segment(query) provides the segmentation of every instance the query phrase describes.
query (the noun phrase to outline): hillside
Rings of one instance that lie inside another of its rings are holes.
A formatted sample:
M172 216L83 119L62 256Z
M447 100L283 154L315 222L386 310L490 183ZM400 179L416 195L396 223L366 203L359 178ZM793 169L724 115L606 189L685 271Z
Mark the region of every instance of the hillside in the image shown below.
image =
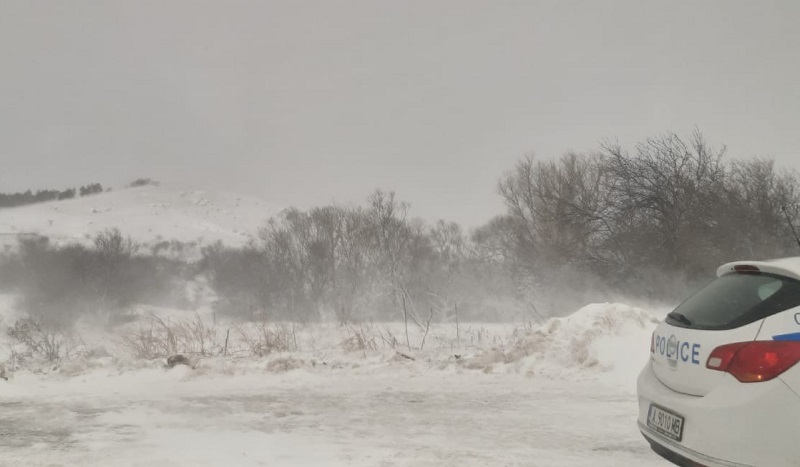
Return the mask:
M185 189L174 186L148 186L125 188L85 197L30 205L0 210L0 245L13 244L19 233L46 235L55 243L86 242L99 232L111 228L117 228L137 242L148 244L175 240L186 243L195 242L201 246L219 241L232 246L243 244L253 237L268 218L280 210L263 200L252 196L218 191Z

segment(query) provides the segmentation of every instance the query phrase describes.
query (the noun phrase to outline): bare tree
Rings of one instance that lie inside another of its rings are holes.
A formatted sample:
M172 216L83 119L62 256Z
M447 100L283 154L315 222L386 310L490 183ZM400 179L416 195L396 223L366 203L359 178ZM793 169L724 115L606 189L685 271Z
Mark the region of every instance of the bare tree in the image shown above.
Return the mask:
M606 144L603 148L606 155L610 182L609 187L617 219L627 233L625 242L633 245L652 244L657 248L638 248L648 252L645 261L675 269L691 258L690 242L699 226L708 225L708 218L721 191L724 178L724 168L720 161L726 148L716 149L709 147L700 133L695 130L688 144L672 132L639 143L633 155L624 150L617 144Z

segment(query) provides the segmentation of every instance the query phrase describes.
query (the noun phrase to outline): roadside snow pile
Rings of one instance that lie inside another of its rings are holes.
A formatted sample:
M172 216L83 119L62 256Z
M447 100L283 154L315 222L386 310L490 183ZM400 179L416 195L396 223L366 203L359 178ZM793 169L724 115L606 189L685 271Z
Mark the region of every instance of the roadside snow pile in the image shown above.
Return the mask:
M507 363L511 370L523 371L530 375L540 375L552 377L576 376L590 369L613 374L626 379L637 373L648 357L649 338L658 320L651 312L622 304L590 304L565 318L552 318L544 325L529 331L513 344L504 348L495 348L477 355L465 363L466 368L481 369L488 372L499 368L495 365Z
M405 328L404 323L357 323L343 326L336 323L231 322L217 317L208 309L194 311L148 308L131 312L135 320L112 329L83 321L69 334L64 334L64 354L55 363L37 354L23 342L12 343L6 332L0 333L0 362L6 362L12 378L17 371L33 373L58 379L68 379L95 373L116 376L143 371L166 371L168 356L182 354L192 361L187 378L199 378L296 373L319 374L342 371L352 375L392 374L401 369L411 374L450 372L510 373L536 377L573 380L601 379L630 388L648 357L650 334L659 320L649 311L624 304L591 304L566 317L552 319L532 330L517 323L462 323L458 329L451 323L433 324L429 329ZM14 323L11 297L0 296L0 324L4 329ZM18 347L16 359L10 359L9 350Z

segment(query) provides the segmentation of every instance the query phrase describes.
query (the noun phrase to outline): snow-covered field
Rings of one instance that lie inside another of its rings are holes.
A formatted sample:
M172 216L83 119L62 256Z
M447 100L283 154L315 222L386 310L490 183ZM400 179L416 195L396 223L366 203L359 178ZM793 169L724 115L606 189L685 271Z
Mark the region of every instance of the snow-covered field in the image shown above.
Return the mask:
M357 349L350 340L358 330L369 341L370 332L400 334L396 323L360 329L328 325L310 325L299 330L297 350L272 354L263 358L214 357L196 360L197 368L179 367L167 371L160 362L122 357L85 357L44 372L16 371L8 382L0 381L0 465L231 466L575 466L668 465L653 454L636 430L635 376L648 356L649 340L655 321L652 312L617 304L596 304L539 326L464 324L458 342L453 343L453 327L445 324L431 330L422 351L420 329L411 333L412 350L407 350L404 335L400 345L387 345L387 338Z

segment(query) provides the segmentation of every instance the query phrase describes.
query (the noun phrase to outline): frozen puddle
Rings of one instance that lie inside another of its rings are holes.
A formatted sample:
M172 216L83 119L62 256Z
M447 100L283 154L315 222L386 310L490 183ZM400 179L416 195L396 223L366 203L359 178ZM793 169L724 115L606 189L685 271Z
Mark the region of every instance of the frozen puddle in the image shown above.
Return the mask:
M20 375L15 381L0 386L0 465L231 466L571 466L668 465L654 456L635 428L636 397L626 390L590 378L581 381L551 380L514 374L485 374L478 372L420 372L401 368L373 373L342 370L322 372L295 371L283 374L199 375L186 371L143 370L119 375L92 374L64 379Z

